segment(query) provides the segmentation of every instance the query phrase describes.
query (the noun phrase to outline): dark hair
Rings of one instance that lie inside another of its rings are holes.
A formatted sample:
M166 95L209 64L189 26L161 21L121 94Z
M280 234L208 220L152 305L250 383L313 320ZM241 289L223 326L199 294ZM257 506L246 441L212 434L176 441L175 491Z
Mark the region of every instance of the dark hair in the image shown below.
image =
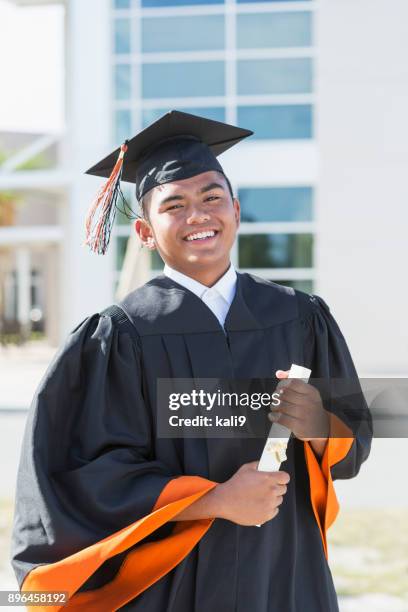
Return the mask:
M146 208L144 199L144 195L138 202L139 207L141 214L141 216L145 218L147 217L146 212ZM232 188L230 181L226 175L222 173L223 178L224 177L228 187L228 189L232 199L234 198L234 196Z

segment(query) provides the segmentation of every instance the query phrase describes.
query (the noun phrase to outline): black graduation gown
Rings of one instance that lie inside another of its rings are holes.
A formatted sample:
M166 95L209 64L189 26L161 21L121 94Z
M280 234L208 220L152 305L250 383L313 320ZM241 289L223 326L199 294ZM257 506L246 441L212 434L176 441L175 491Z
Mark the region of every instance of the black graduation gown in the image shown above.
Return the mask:
M226 481L243 463L259 460L264 443L263 439L173 439L155 438L157 378L273 378L277 369L289 369L292 363L311 368L313 377L357 377L356 371L344 339L324 300L247 274L238 274L236 293L226 319L224 332L215 316L195 294L162 274L129 295L121 305L128 317L115 307L86 319L73 332L48 369L29 411L19 468L12 545L12 564L21 588L24 579L48 568L74 572L76 567L64 563L93 544L151 514L156 502L165 487L184 475L199 477L213 483ZM370 451L371 436L356 432L347 449L328 459L325 476L308 444L291 437L282 469L292 476L277 517L260 527L244 527L222 519L212 520L183 559L158 579L148 579L149 586L132 599L122 601L121 607L99 601L95 609L117 609L158 612L248 612L338 612L337 599L325 549L325 530L333 519L328 520L321 500L312 504L313 490L319 478L327 489L327 481L355 477ZM78 593L93 594L114 582L118 572L125 567L127 554L139 546L165 542L178 523L169 520L130 548L103 561L80 587ZM331 488L323 504L335 504ZM144 556L139 558L134 577L144 566ZM31 583L45 587L56 582ZM154 558L159 562L161 548Z

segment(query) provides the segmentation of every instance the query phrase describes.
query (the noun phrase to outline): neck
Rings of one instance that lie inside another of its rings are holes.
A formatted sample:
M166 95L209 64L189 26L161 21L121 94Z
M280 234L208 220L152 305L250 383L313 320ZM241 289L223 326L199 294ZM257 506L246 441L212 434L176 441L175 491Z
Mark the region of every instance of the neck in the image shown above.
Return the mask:
M213 286L226 272L230 266L230 260L222 266L215 268L206 268L193 270L189 269L185 269L179 266L178 267L172 266L171 267L179 272L184 274L189 277L206 286L209 287Z

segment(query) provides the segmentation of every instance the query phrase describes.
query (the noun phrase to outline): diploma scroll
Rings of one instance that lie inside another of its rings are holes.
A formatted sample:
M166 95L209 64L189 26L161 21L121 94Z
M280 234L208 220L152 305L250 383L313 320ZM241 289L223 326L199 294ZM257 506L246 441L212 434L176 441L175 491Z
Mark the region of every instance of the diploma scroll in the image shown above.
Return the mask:
M264 447L261 458L258 465L258 471L264 471L268 472L279 471L281 463L287 459L286 451L291 432L292 431L278 423L273 423ZM298 378L308 382L312 370L292 363L289 373L288 378Z

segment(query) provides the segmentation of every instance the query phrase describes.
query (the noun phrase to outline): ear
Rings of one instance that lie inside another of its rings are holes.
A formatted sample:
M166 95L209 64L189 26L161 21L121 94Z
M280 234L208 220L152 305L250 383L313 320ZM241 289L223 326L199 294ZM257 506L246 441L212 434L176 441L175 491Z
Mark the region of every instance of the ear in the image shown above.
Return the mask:
M238 199L239 198L234 197L233 202L235 219L236 221L237 230L239 228L240 224L240 203Z
M154 236L151 228L148 222L144 219L136 219L134 226L135 230L143 246L147 247L150 250L154 250L156 249Z

